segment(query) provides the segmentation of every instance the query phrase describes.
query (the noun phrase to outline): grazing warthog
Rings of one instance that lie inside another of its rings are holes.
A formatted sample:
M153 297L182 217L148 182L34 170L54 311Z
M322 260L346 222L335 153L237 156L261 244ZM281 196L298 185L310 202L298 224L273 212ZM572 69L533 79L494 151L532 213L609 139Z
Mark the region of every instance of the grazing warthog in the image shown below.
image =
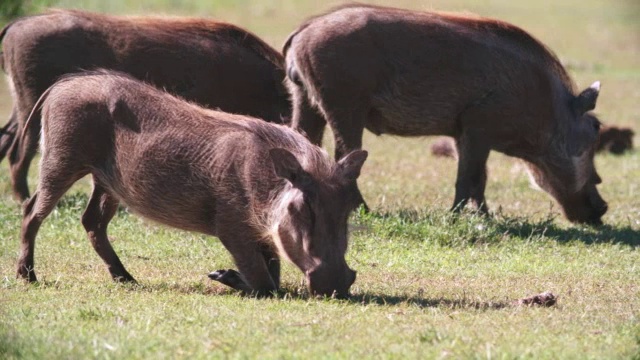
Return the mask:
M283 49L293 101L292 126L320 145L325 124L329 124L335 135L336 160L362 145L362 135L365 128L376 134L384 133L405 136L444 135L455 138L459 158L454 209L459 210L471 199L483 212L489 212L485 202L486 162L491 149L525 160L536 182L559 202L570 221L598 224L608 207L595 188L601 181L594 167L593 156L600 122L588 112L594 108L599 91L599 82L579 93L557 57L541 43L517 27L500 21L464 15L418 12L372 6L355 5L343 7L306 21L287 39Z
M284 81L285 75L283 58L279 53L253 34L233 25L204 19L182 18L119 17L69 10L55 10L46 14L23 18L7 25L0 34L3 47L2 61L14 99L14 107L4 135L0 139L0 161L8 151L14 195L21 201L27 199L29 194L26 177L30 163L36 152L40 128L34 125L22 141L13 141L14 133L19 132L40 95L62 75L82 70L105 68L124 72L203 106L228 112L253 116L272 122L277 122L290 117L291 107ZM40 123L40 118L33 118L36 125Z
M604 152L602 151L610 152L614 154L622 154L626 151L629 151L633 149L633 137L635 134L632 129L612 126L605 126L600 129L599 138L596 152Z
M112 277L117 281L135 281L120 262L107 237L107 227L120 201L147 219L178 228L217 236L232 255L239 270L218 271L209 275L214 279L247 293L267 294L279 288L281 255L304 271L311 294L346 296L356 276L345 261L348 216L357 205L357 178L368 153L355 150L336 163L321 149L290 128L243 116L203 109L121 74L105 72L68 75L48 89L33 110L42 114L42 157L38 189L26 204L21 233L21 250L16 275L30 281L36 281L33 262L35 237L42 222L73 183L89 173L93 178L93 192L82 218L82 223L94 248L107 265ZM28 120L26 132L37 126Z
M442 137L434 142L431 147L431 154L437 157L442 157L457 158L457 154L456 152L455 145L452 139L446 137Z

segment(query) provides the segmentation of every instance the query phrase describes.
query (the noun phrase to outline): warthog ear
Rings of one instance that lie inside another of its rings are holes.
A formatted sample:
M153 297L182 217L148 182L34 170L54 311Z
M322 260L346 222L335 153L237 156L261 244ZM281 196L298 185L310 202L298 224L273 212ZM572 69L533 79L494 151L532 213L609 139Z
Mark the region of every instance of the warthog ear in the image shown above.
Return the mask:
M356 180L360 175L361 169L364 163L368 156L368 152L364 150L355 150L345 156L339 161L337 165L338 169L337 170L340 176L347 180Z
M301 182L306 173L295 156L290 152L281 148L274 148L269 150L269 154L273 163L274 168L276 175L289 181L295 185Z
M597 99L599 94L600 88L600 82L596 80L591 86L580 93L573 101L573 106L576 113L581 115L588 111L595 109Z

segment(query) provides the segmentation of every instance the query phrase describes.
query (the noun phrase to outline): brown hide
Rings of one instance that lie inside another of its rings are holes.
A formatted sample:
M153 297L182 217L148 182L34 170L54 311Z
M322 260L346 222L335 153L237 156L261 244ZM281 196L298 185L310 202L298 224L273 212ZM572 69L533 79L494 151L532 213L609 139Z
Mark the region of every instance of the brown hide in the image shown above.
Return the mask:
M284 256L304 271L312 294L346 296L356 274L346 265L348 215L358 204L356 180L367 154L363 151L354 151L336 164L322 150L288 127L272 124L253 118L200 108L122 74L110 72L91 72L65 77L50 88L36 106L36 112L42 111L42 158L38 188L26 206L21 233L21 253L18 264L18 276L31 281L36 281L33 265L34 242L39 227L61 197L75 181L88 174L93 178L94 190L82 220L92 245L105 262L114 280L133 281L111 247L105 231L120 201L145 218L180 229L217 236L232 255L239 269L214 272L210 277L247 293L267 294L279 288L280 270L279 256ZM28 121L26 132L36 123Z
M465 15L422 12L363 5L349 5L307 20L287 40L283 49L293 104L292 126L318 145L321 141L324 128L328 122L335 136L337 159L362 146L362 133L365 128L374 133L407 136L441 135L455 138L458 156L458 171L453 209L460 210L470 199L484 212L488 212L484 196L487 175L485 167L490 151L494 150L525 160L539 185L557 199L569 220L599 224L607 206L596 189L599 178L592 163L599 122L589 111L593 109L599 92L599 82L580 93L555 55L542 44L518 27L501 21Z
M279 123L290 117L290 104L284 84L284 63L281 55L253 34L234 25L205 19L181 18L118 17L72 10L55 10L45 14L19 19L3 28L3 61L14 99L14 107L10 122L18 122L20 130L39 96L62 75L82 70L105 68L124 72L203 106L228 112L248 115ZM34 125L32 134L27 134L25 142L13 141L13 136L5 135L0 140L0 155L9 154L14 194L20 201L29 197L26 176L30 162L36 152L39 133L38 127Z

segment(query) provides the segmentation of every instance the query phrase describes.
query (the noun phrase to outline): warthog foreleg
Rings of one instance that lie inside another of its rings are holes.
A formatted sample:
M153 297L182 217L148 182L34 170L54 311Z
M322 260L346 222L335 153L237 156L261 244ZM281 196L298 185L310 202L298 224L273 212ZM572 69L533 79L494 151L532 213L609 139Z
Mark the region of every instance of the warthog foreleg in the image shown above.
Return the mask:
M278 255L276 250L271 246L267 244L262 244L262 254L267 265L268 270L272 280L278 289L280 285L280 272L281 268L279 255Z
M238 271L231 269L226 270L218 270L210 273L208 276L211 279L217 281L234 289L242 291L246 293L252 293L252 288Z
M462 210L470 199L473 202L481 213L488 214L489 210L484 195L487 178L486 164L490 151L489 146L480 138L468 134L464 134L456 140L458 155L458 165L455 198L452 209L453 211L458 212Z
M261 241L251 238L238 237L238 233L230 235L223 233L218 235L222 243L232 255L240 273L238 274L227 273L231 270L223 270L211 273L209 277L231 287L242 291L247 294L262 296L268 296L278 289L278 283L272 277L271 272L275 270L277 265L279 280L279 262L276 264L270 262L272 255L268 250L265 254L265 248Z
M107 235L107 228L110 221L116 213L118 207L119 201L108 193L105 190L94 178L94 189L86 209L82 217L82 223L86 231L90 241L94 249L107 265L109 272L114 280L120 282L135 282L135 280L127 271L121 262L111 245Z

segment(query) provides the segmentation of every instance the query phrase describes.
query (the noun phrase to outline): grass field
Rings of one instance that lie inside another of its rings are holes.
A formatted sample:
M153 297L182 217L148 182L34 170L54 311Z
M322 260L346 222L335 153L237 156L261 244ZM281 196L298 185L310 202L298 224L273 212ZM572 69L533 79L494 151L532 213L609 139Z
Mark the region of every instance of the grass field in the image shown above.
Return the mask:
M637 151L621 156L597 155L597 167L604 181L599 190L611 208L603 219L606 225L596 229L567 223L549 196L532 188L520 162L494 152L490 157L487 199L495 215L488 220L468 213L457 219L448 214L454 191L455 161L433 157L429 152L430 138L410 139L366 134L364 147L371 151L359 184L374 213L353 215L348 262L359 273L349 301L308 298L298 269L288 264L283 269L283 291L274 299L245 298L209 281L205 276L211 270L233 267L232 260L217 239L159 227L121 210L109 226L113 244L126 267L141 284L131 287L112 283L103 263L91 247L79 220L89 194L86 180L74 187L43 225L37 241L35 265L41 282L34 286L15 280L20 219L19 205L10 198L6 161L0 165L0 358L50 359L119 358L425 358L640 359L640 156ZM631 0L525 0L453 0L415 1L376 1L416 9L468 11L509 21L531 32L556 52L581 88L599 79L603 87L596 112L605 123L633 127L640 133L640 4ZM250 29L277 48L303 18L336 5L304 0L221 0L215 1L135 0L52 0L56 7L74 7L119 14L159 14L207 16L235 23ZM513 300L549 290L560 297L557 306L549 308L514 307ZM4 83L0 85L0 119L7 119L12 104ZM29 179L32 187L37 183L36 168Z

